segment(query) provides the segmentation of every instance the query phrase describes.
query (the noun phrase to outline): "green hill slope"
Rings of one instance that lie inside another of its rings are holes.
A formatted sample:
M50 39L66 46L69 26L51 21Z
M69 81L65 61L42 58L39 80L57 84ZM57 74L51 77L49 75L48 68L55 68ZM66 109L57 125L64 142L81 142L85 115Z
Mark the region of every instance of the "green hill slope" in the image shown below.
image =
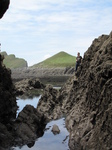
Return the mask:
M7 53L6 52L2 52L0 53L5 56L4 57L3 64L8 68L12 68L10 69L15 68L20 68L27 67L27 63L24 59L15 57L15 55L11 54L12 55L7 55Z
M74 66L76 61L76 57L71 55L67 53L62 51L63 52L60 52L53 56L47 59L46 60L32 66L33 67L44 67L42 68L47 67L70 67Z

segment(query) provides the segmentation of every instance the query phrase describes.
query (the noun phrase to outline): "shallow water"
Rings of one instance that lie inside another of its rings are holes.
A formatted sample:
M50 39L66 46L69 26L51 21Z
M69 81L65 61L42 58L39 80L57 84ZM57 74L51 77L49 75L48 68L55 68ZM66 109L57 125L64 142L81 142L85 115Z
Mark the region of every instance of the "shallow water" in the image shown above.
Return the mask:
M34 106L36 109L37 107L38 102L41 97L41 95L37 97L35 97L32 99L28 98L30 99L25 99L17 98L17 104L19 107L19 109L17 111L17 116L19 112L22 111L23 108L28 104Z
M61 119L53 121L51 121L51 122L47 124L45 132L43 136L43 137L38 138L35 142L28 145L25 145L21 147L14 147L11 149L16 150L58 150L56 149L63 150L69 150L68 143L69 138L68 137L69 134L65 126L65 120L66 119L62 118ZM17 105L19 106L19 110L18 110L17 114L23 109L26 104L28 104L33 105L36 109L39 100L41 96L37 97L36 97L32 99L28 99L24 100L20 99L17 100ZM54 124L58 125L59 129L60 129L60 133L56 135L54 135L51 131Z

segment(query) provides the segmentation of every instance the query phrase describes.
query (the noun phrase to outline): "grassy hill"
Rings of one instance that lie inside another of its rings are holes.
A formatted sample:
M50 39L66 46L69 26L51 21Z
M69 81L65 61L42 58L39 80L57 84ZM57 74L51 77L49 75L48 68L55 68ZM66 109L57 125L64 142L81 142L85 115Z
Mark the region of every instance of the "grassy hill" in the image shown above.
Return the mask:
M10 69L15 68L20 68L27 67L27 63L24 59L15 57L15 55L11 54L12 55L7 55L7 53L6 52L2 52L0 53L5 56L4 57L3 64L8 68L12 68Z
M49 67L70 67L75 66L76 58L76 57L71 55L67 53L62 51L63 52L60 52L53 56L39 63L32 66L32 67L36 68L34 67L40 67L44 68Z

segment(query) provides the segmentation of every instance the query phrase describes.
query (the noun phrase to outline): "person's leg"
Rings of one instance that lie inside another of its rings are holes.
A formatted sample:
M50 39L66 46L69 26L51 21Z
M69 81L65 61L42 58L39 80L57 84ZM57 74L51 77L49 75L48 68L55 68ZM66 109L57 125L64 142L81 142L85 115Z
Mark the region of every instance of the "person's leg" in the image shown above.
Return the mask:
M77 71L78 65L77 61L76 63L75 67L75 71Z

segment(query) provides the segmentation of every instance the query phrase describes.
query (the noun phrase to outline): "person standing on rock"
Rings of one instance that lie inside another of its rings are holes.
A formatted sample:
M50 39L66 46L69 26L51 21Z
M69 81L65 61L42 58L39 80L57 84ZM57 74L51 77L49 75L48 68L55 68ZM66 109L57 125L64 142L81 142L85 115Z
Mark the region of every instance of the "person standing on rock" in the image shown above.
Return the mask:
M79 51L77 54L76 60L75 71L77 71L78 65L79 67L82 59L82 55L81 57Z

